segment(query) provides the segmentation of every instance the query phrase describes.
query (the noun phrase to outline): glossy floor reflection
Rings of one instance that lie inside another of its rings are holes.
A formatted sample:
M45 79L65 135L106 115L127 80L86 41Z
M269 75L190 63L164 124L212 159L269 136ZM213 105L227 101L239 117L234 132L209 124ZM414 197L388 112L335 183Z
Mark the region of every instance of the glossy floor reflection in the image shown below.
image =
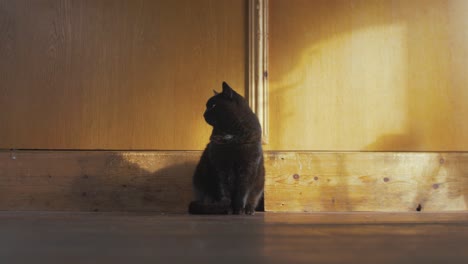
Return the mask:
M0 263L198 263L468 263L468 212L456 213L405 213L401 214L369 213L282 214L266 213L253 216L210 216L166 215L154 213L102 213L48 212L0 212Z

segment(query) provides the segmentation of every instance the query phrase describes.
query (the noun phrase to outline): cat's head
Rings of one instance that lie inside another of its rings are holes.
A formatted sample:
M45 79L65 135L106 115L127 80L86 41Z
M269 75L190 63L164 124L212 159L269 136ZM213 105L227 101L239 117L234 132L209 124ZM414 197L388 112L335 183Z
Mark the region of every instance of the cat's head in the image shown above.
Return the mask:
M233 129L233 125L234 126L239 123L240 118L251 113L253 114L248 105L245 99L235 91L225 82L223 82L222 87L222 92L220 93L214 91L215 95L208 100L206 104L206 109L204 113L204 117L207 123L214 127L227 132Z

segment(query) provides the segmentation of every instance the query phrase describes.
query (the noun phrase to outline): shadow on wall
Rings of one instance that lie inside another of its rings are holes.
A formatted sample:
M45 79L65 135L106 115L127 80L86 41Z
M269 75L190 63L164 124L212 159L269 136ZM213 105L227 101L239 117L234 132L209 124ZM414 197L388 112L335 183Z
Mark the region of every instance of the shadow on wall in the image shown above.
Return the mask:
M87 157L80 160L79 165L81 169L80 174L72 185L74 196L79 200L71 202L77 209L87 211L152 211L168 213L187 213L188 204L193 200L192 177L199 159L200 152L192 152L182 155L177 151L175 155L169 152L165 154L157 153L131 152L126 154L104 155L94 154L96 157ZM264 203L262 198L257 209L263 211ZM164 164L173 164L168 166Z
M466 102L468 98L466 64L468 53L468 2L455 0L449 1L300 1L285 1L278 0L270 2L270 96L271 114L270 131L271 143L267 148L279 150L427 151L466 151L468 147L468 124L464 118L468 113ZM426 168L418 171L432 179L425 182L419 182L414 204L423 203L427 194L443 191L451 199L461 198L468 206L467 183L468 175L467 168L462 164L445 169L436 158L420 164ZM436 185L432 185L432 180L441 181ZM448 160L445 162L461 162L462 156L459 161Z
M176 155L152 154L138 152L125 155L100 155L93 157L89 156L79 160L80 174L72 185L72 193L78 192L75 197L79 197L75 204L79 210L92 211L151 211L175 213L182 213L187 212L187 206L192 198L192 187L191 180L198 158L197 153L181 159L179 164L174 159L181 157ZM165 164L175 164L166 167Z
M462 117L468 115L468 108L465 103L468 98L468 91L464 88L468 82L468 77L463 71L468 53L468 22L464 18L468 9L467 1L326 1L322 2L298 1L273 1L271 5L270 24L270 59L271 141L270 149L327 150L428 151L463 150L468 148L468 126Z

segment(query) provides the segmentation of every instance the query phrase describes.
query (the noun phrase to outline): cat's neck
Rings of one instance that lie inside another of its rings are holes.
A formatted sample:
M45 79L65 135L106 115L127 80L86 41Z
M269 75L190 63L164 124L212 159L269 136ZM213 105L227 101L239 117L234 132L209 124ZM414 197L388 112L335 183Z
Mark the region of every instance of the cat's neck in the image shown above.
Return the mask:
M210 137L210 142L217 144L252 144L256 143L261 142L261 133L256 130L251 130L231 132L223 131L217 128L214 128Z

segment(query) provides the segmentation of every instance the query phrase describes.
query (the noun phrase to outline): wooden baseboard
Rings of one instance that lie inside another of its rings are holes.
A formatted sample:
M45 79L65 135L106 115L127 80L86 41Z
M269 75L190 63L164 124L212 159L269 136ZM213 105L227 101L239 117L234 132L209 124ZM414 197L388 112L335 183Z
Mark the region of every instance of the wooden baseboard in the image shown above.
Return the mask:
M468 205L468 153L417 153L371 152L322 153L300 152L284 152L282 153L270 153L268 157L265 196L265 208L269 211L295 212L336 211L384 211L395 212L418 211L451 211L466 210Z
M439 211L466 210L468 203L468 153L395 153L355 152L334 153L300 152L266 152L265 157L266 164L265 211L300 212L331 211L391 211L395 212L410 211ZM0 151L0 210L60 210L83 211L149 211L173 213L186 212L187 205L192 197L191 176L201 154L199 151Z
M191 182L191 175L201 152L187 152L183 151L173 152L164 151L146 152L124 151L16 151L14 152L0 152L0 210L61 210L84 211L146 211L169 212L186 212L188 204L192 197Z

